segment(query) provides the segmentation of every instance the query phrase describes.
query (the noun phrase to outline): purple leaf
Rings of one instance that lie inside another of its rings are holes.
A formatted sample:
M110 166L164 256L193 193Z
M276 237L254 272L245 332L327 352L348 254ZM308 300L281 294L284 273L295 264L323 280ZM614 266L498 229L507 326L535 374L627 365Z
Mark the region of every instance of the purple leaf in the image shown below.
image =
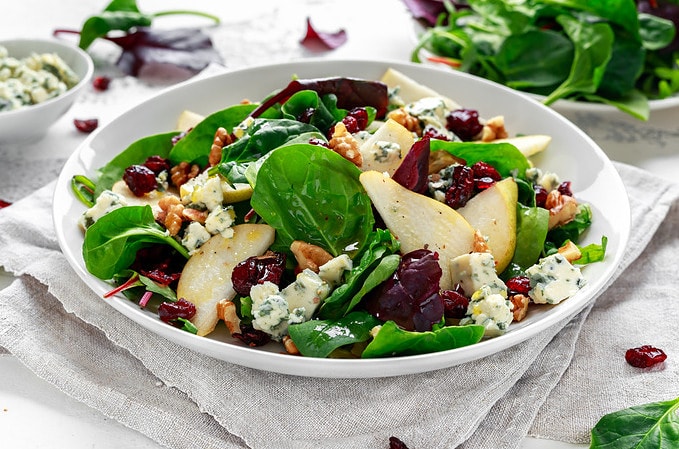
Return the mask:
M433 324L440 322L443 316L445 308L443 300L439 294L439 285L442 274L437 254L427 249L419 249L403 255L398 268L392 277L368 294L366 301L366 309L377 318L384 321L392 320L401 327L407 330L421 332L431 330Z
M163 29L139 28L134 32L118 37L110 37L106 38L121 47L123 51L117 63L118 67L128 75L173 78L187 78L198 73L213 62L222 63L221 57L214 48L209 37L199 29L188 28L178 29Z
M419 193L423 193L427 190L429 166L430 146L430 141L428 137L424 137L414 143L393 175L392 179L404 187L412 191Z
M437 17L442 13L446 12L445 6L442 0L403 0L406 6L414 18L422 22L427 26L432 26L436 25Z
M300 42L302 45L311 50L330 50L338 48L347 41L347 36L346 31L342 29L334 33L319 32L312 26L310 18L307 17L306 21L307 25L307 29L305 37Z

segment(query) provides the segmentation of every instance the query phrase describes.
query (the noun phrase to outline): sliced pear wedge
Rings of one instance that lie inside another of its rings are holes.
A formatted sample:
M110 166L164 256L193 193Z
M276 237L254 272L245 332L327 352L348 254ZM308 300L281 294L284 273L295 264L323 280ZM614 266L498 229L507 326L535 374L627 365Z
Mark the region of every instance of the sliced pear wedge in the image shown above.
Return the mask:
M414 137L412 132L399 123L392 119L388 119L360 147L360 151L362 160L361 170L365 171L372 170L389 173L391 175L396 171L406 153L409 151L414 142Z
M195 305L196 313L191 321L198 329L197 335L204 336L213 331L218 321L217 304L222 299L233 299L236 293L233 287L231 278L234 267L240 262L252 256L262 255L273 243L275 232L271 226L263 224L241 224L233 227L234 233L232 238L225 238L220 235L213 236L189 259L183 270L178 284L177 293L177 298L183 298Z
M189 110L184 110L180 115L177 120L176 129L180 131L187 131L194 127L206 117L199 114Z
M487 189L479 193L469 200L465 206L456 210L468 221L471 226L478 230L488 239L487 243L496 263L496 272L501 273L512 260L516 246L516 213L518 197L518 188L513 178L506 178L501 181L497 182Z
M388 68L381 78L382 82L392 89L398 88L397 96L401 98L405 104L413 103L423 98L432 97L438 97L443 99L448 109L452 110L462 108L459 104L453 100L442 95L429 87L418 82L399 71L392 68Z
M490 142L482 142L485 143L509 143L513 145L526 157L530 157L546 149L552 141L552 137L548 135L525 135L521 136L494 140Z
M473 247L474 229L459 213L445 204L423 195L410 191L382 173L374 171L362 172L359 179L387 227L401 243L401 252L405 253L418 249L425 248L438 253L440 265L443 273L440 284L442 289L451 289L450 261L457 256L471 252Z

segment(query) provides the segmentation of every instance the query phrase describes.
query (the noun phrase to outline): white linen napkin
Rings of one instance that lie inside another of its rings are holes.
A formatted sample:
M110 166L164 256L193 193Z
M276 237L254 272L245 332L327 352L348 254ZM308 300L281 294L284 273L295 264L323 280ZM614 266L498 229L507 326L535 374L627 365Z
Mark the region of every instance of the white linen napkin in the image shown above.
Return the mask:
M558 324L532 339L492 356L459 366L423 374L380 379L322 379L288 376L241 367L198 354L150 333L111 308L78 279L59 250L50 218L53 183L0 212L0 264L20 278L0 294L0 343L37 374L70 395L170 448L209 447L265 449L272 448L387 448L389 435L398 437L411 448L489 447L517 448L533 424L532 434L563 440L580 440L612 400L607 396L642 377L659 385L656 393L675 394L667 383L678 375L674 364L667 362L664 371L647 373L625 368L623 350L598 350L597 373L612 375L608 389L598 382L581 382L592 367L585 363L591 342L611 343L623 333L630 344L636 335L641 343L665 342L662 335L676 333L670 324L612 330L609 323L620 323L632 307L637 321L657 319L657 311L636 308L637 297L652 296L659 280L633 263L653 238L654 242L640 260L656 263L658 257L667 257L662 245L678 245L672 229L679 221L679 185L663 181L641 170L618 164L632 203L633 219L631 240L618 275L630 264L634 265L599 298L589 319L587 309L571 321ZM631 406L656 396L630 389L624 397L615 398L615 405ZM677 278L667 275L661 290L677 289ZM575 386L579 389L576 402L571 394ZM576 409L578 416L563 414ZM598 398L596 403L581 398ZM626 290L632 281L636 289ZM575 364L569 365L575 350Z

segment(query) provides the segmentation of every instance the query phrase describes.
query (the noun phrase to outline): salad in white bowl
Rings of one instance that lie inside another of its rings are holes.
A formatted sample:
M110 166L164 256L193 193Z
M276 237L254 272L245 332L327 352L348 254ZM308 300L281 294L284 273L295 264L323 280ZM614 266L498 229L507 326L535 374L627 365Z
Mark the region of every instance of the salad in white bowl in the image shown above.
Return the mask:
M294 79L259 102L245 101L206 115L186 110L178 117L177 130L150 135L134 141L93 175L75 174L71 179L74 192L85 205L77 221L83 232L82 259L88 273L110 284L106 297L122 294L169 326L207 337L224 324L230 336L249 348L282 343L287 353L317 358L364 358L399 357L454 350L505 334L535 308L551 307L569 299L588 283L580 268L605 259L607 236L584 245L581 241L596 218L590 206L577 198L569 180L533 164L532 159L550 148L551 135L512 135L503 116L484 117L482 112L462 106L395 69L389 67L378 81L346 77Z

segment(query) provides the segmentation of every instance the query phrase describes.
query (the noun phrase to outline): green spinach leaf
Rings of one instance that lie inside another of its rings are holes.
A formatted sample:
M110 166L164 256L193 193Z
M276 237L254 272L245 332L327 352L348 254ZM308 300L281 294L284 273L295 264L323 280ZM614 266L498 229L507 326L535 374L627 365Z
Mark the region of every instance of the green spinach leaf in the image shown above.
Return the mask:
M608 414L602 417L591 431L591 440L590 449L625 449L629 448L644 449L673 449L679 445L679 398L673 400L650 403L629 408Z
M112 279L116 274L129 267L134 261L136 254L139 249L152 243L162 243L170 245L182 255L188 259L188 252L182 245L166 233L165 229L156 223L150 206L127 206L112 211L103 216L87 229L83 244L83 257L87 270L93 275L103 280Z
M345 252L356 253L361 251L366 243L373 228L374 220L370 199L358 180L360 172L357 167L336 153L323 147L307 144L297 144L283 147L273 152L260 167L251 201L252 207L263 220L276 229L276 241L274 245L281 250L288 251L293 240L302 240L320 246L335 256Z
M430 141L430 148L432 152L442 150L446 151L455 156L464 159L469 167L477 162L482 161L492 165L503 177L514 176L521 178L525 178L525 171L530 168L530 164L528 160L515 146L508 143L481 143L459 142L451 142L434 139Z
M535 263L542 253L548 230L549 211L540 207L528 207L521 204L517 204L517 235L516 246L512 262L523 269L527 268Z

